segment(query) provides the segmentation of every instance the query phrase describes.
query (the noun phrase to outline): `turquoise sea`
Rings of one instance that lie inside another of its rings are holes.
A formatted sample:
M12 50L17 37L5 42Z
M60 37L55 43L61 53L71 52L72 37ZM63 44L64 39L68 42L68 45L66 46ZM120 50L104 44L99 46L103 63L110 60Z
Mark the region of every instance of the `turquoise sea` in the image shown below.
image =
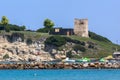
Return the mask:
M0 70L0 80L120 80L120 70L118 69L85 69L71 70L67 69L69 70L62 70L60 69L56 70L50 69L52 70L45 69L47 70L42 69L44 70Z

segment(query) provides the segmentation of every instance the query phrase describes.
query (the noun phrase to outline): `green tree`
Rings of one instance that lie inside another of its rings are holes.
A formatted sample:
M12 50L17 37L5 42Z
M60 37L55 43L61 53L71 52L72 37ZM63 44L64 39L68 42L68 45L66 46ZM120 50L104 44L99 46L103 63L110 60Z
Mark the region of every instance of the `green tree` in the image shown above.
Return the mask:
M44 24L45 28L49 28L49 29L53 28L54 24L54 22L49 19L45 19Z
M1 23L3 25L5 32L6 30L6 28L9 22L9 21L6 16L2 16ZM10 28L7 28L7 31L10 31L8 29Z
M10 22L9 21L6 16L2 16L1 23L1 24L6 25Z
M37 31L37 32L48 33L53 30L54 22L53 21L49 19L45 19L43 23L44 27L45 28L39 28Z
M54 23L53 21L49 19L45 19L44 22L44 26L45 26L42 30L45 32L49 32L53 29Z
M23 31L26 29L26 25L25 27L24 25L20 27L22 32Z

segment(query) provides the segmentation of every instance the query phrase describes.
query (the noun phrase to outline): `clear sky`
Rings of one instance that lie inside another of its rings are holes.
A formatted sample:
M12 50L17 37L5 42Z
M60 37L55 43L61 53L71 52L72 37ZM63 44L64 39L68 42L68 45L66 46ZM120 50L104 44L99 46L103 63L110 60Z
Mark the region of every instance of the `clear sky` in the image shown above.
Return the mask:
M52 20L55 24L56 27L58 27L73 28L74 26L74 18L88 18L89 22L89 30L96 33L106 37L115 43L119 43L120 45L120 36L119 38L120 30L120 9L119 11L120 5L120 0L0 0L0 17L5 16L8 18L11 24L23 25L27 26L27 28L35 30L43 27L43 23L44 19L48 18Z

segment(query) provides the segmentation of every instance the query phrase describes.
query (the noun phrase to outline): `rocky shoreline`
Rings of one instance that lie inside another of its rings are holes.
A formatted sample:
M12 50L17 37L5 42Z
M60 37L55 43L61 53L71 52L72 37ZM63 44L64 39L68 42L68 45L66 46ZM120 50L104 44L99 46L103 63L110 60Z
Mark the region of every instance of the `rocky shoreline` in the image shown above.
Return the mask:
M94 63L62 63L64 62L57 63L53 64L55 63L44 63L40 62L40 63L33 62L29 64L21 64L17 63L13 64L0 64L0 69L120 69L120 63L102 63L98 62Z

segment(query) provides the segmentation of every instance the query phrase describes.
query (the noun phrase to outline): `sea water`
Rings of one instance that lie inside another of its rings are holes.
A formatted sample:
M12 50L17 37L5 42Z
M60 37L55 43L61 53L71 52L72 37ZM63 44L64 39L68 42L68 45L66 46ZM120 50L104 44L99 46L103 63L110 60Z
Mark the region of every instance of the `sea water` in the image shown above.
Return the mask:
M73 70L67 69L69 70L64 70L60 69L56 70L50 69L52 70L46 69L42 69L44 70L0 70L0 80L120 80L120 69L79 69Z

